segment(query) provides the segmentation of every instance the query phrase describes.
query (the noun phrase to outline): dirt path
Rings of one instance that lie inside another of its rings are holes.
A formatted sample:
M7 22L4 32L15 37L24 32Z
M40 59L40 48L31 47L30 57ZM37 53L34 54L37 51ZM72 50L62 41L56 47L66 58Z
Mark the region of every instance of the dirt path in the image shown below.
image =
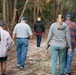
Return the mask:
M42 40L42 44L41 45L43 50L37 50L35 47L36 42L35 40L31 43L30 41L29 45L29 48L27 56L27 59L25 63L25 70L20 70L20 69L16 67L16 55L15 48L14 48L10 51L7 63L7 75L51 75L50 62L50 53L48 48L48 50L44 49L45 41L46 40ZM75 73L76 69L76 50L74 56L74 57L71 70L72 74L72 75L76 75L76 71ZM1 74L1 69L0 72ZM58 71L57 72L58 74Z

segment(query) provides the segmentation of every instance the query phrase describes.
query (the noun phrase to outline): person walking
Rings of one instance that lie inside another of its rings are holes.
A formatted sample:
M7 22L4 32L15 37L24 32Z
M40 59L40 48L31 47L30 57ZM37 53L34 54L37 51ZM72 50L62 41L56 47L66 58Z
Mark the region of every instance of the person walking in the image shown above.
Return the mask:
M66 50L66 40L68 44L69 49L68 47L68 50L71 50L71 42L70 38L69 29L66 23L62 22L63 20L63 18L61 14L58 14L57 17L57 22L53 23L50 27L50 28L47 40L46 45L46 49L49 44L49 42L50 42L50 46L51 58L51 63L52 75L56 75L56 67L57 59L59 56L59 71L60 75L64 75L64 62ZM50 41L51 40L51 43Z
M26 23L27 21L27 19L24 15L21 19L21 22L17 24L16 25L14 28L12 37L14 41L15 37L16 37L16 48L17 62L17 67L21 68L19 69L24 69L24 65L26 60L28 48L29 38L32 38L32 34L33 36L30 26Z
M68 25L71 39L71 44L72 48L71 51L68 51L67 49L66 55L65 64L65 68L64 72L68 75L71 75L70 71L72 60L74 53L74 52L76 45L76 28L75 23L70 19L72 19L72 15L71 14L67 14L66 17L65 23Z
M36 48L38 48L39 50L41 42L42 38L42 33L43 33L45 28L44 27L44 23L42 22L40 17L38 17L37 20L34 25L34 31L36 32L37 42Z
M9 33L8 31L7 33L7 31L3 29L4 24L5 25L3 21L0 21L0 59L1 67L2 75L6 75L6 70L7 66L6 68L6 63L8 55L9 50L12 48L13 44L13 42Z

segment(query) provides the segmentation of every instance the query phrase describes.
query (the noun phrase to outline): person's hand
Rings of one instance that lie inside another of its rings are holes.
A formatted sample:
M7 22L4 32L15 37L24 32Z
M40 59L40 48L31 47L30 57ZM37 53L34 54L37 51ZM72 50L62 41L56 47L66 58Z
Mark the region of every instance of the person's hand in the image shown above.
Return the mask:
M50 45L49 43L47 46L46 44L46 49L48 49Z
M15 43L12 39L12 45L15 46Z
M71 51L73 49L70 47L69 46L68 51Z

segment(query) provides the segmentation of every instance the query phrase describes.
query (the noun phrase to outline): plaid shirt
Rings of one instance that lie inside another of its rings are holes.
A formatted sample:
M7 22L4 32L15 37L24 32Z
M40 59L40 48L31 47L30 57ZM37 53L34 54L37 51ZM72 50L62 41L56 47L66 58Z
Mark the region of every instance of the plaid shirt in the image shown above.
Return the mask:
M72 48L75 48L76 46L76 27L75 23L70 20L66 20L65 23L69 26L69 30L71 38L71 44Z

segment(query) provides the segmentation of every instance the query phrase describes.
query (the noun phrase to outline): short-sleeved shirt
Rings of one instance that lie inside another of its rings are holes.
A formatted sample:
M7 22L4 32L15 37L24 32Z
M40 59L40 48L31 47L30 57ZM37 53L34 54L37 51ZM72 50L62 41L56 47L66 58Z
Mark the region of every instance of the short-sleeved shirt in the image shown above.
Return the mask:
M32 32L30 26L24 22L21 22L17 24L16 25L14 29L13 34L17 35L16 36L16 38L28 38L31 34L32 36Z

